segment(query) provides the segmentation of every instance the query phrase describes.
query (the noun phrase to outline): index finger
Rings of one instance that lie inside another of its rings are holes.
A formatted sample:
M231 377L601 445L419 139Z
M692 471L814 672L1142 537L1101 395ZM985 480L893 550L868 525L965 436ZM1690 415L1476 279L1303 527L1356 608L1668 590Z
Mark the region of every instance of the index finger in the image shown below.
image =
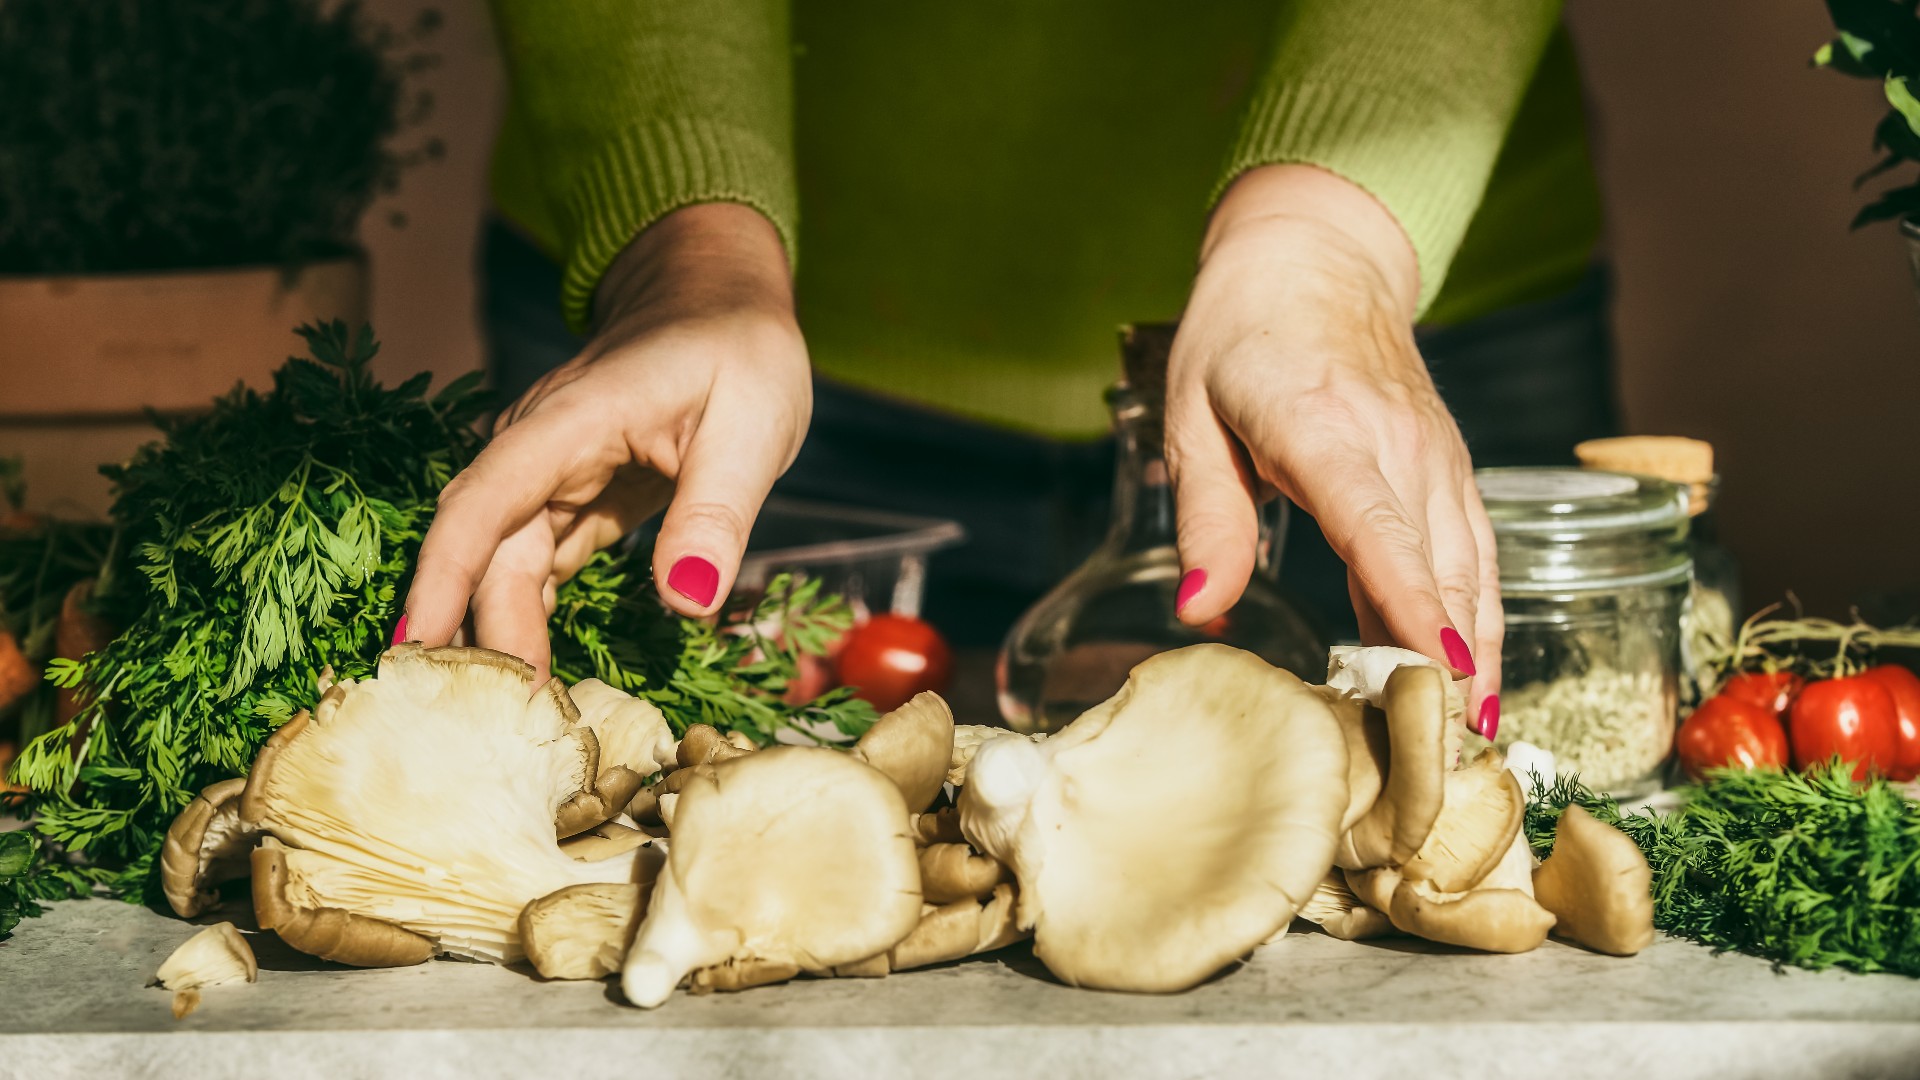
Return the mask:
M1371 460L1349 460L1338 462L1317 461L1306 473L1323 478L1323 484L1299 485L1304 508L1315 517L1330 545L1348 565L1354 583L1370 602L1396 643L1440 661L1462 676L1475 673L1471 653L1443 603L1425 533Z
M562 424L550 416L536 415L503 431L441 492L435 517L422 543L414 580L405 603L409 637L428 645L447 644L463 620L469 602L504 540L531 520L558 492L570 455L554 449L566 446Z

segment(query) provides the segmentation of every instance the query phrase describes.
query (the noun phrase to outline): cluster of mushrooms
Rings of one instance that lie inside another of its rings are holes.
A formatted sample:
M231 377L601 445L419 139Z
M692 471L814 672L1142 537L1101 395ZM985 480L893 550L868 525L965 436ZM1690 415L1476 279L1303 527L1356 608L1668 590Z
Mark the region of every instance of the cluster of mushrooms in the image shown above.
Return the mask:
M1563 817L1553 856L1537 866L1521 829L1525 798L1493 750L1458 764L1458 692L1436 664L1401 649L1335 649L1327 686L1312 686L1242 650L1199 644L1142 662L1119 693L1049 738L956 724L942 699L925 693L883 718L850 749L755 744L697 724L678 740L653 706L598 681L539 686L525 663L487 650L399 645L384 654L374 679L324 683L318 704L276 732L245 777L210 786L174 822L161 859L166 898L183 918L212 906L219 883L249 874L256 920L299 951L357 967L408 965L439 955L530 966L550 980L619 977L627 1001L653 1008L683 985L694 992L741 989L802 976L879 976L983 953L1031 937L1036 956L1067 985L1167 993L1194 986L1305 919L1346 940L1400 932L1488 952L1536 948L1551 931L1600 952L1631 955L1653 939L1648 866L1628 837L1575 809ZM177 991L255 976L245 938L221 923L184 944L159 975Z

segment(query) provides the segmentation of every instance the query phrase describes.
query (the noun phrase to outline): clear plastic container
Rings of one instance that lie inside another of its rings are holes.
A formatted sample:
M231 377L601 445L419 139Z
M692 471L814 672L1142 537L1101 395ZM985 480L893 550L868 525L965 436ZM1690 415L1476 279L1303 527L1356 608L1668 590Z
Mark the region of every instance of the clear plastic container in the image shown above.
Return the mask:
M823 591L844 596L858 619L885 612L919 617L929 554L962 542L966 533L956 521L772 496L755 522L736 582L736 590L759 590L778 573L791 572L822 582Z
M1658 789L1672 750L1678 696L1681 620L1691 581L1688 496L1683 488L1660 479L1580 469L1510 468L1481 470L1475 475L1495 531L1506 623L1498 746L1524 740L1554 753L1559 774L1578 773L1586 785L1624 798Z

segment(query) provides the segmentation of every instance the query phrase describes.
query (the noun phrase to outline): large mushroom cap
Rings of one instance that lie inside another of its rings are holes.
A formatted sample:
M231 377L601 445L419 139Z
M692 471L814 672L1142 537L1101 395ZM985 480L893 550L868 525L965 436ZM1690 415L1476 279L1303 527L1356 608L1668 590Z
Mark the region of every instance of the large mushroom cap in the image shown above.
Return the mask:
M978 748L961 795L962 827L973 845L1012 868L1019 886L1019 925L1034 929L1036 955L1067 984L1136 991L1175 991L1194 985L1275 934L1311 895L1328 870L1347 801L1345 739L1325 700L1295 677L1246 652L1219 645L1198 645L1154 656L1136 667L1120 692L1042 743L997 738Z
M661 1004L688 973L703 971L698 988L731 988L860 961L886 951L913 931L921 915L919 866L901 791L887 776L841 751L787 745L688 770L696 776L672 797L669 854L626 962L622 982L629 1001L646 1008Z
M263 883L256 853L256 907L264 925L272 926L295 947L356 963L387 956L413 957L418 947L397 948L384 927L396 929L455 955L508 963L521 957L517 919L528 902L571 884L632 880L633 855L592 862L573 860L556 842L555 814L596 781L596 741L557 682L534 692L531 668L510 657L475 649L426 649L409 643L384 654L375 679L336 684L310 716L285 726L256 759L243 800L243 816L280 843L266 859L279 880ZM379 937L378 947L358 948L355 935Z

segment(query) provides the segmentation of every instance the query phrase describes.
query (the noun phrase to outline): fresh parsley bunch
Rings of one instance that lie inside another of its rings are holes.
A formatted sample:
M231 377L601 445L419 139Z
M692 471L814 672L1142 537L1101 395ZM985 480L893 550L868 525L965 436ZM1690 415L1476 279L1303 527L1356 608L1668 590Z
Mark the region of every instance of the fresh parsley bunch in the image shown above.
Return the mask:
M106 469L116 485L116 557L104 566L94 595L103 616L122 631L102 652L53 662L49 679L90 698L77 717L39 737L22 751L13 776L32 790L37 833L116 872L106 883L113 892L132 893L144 882L170 819L204 784L243 773L262 740L312 698L317 673L328 665L347 678L366 674L391 634L399 588L433 513L438 492L478 449L476 377L464 378L429 399L426 375L389 389L375 383L369 366L378 349L368 328L354 334L340 322L301 329L313 356L287 361L265 394L238 388L203 415L164 423L164 439L146 447L126 466Z
M354 678L369 675L389 640L405 585L441 490L481 447L473 425L484 407L470 376L429 397L426 375L386 389L372 379L373 336L337 323L301 329L313 356L287 361L267 393L238 389L201 416L165 423L163 438L108 475L116 482L113 540L93 593L100 614L121 631L104 650L51 664L50 679L89 697L80 715L34 739L14 767L13 778L32 790L33 848L0 854L31 869L0 875L0 917L13 890L22 898L10 910L32 915L31 901L93 891L137 898L153 886L152 864L173 817L203 786L245 772L266 736L312 700L321 669ZM846 604L808 584L777 577L757 600L741 600L718 624L680 618L656 600L647 572L649 551L601 554L560 590L553 624L554 672L568 681L595 676L656 703L678 731L700 721L768 743L782 730L857 736L876 718L870 706L839 689L809 703L786 700L802 653L818 654L852 619ZM0 574L0 600L34 595L24 568Z
M1856 785L1849 766L1837 762L1804 774L1763 770L1716 770L1676 812L1621 814L1616 803L1567 778L1547 787L1536 778L1525 827L1536 855L1550 854L1558 816L1570 802L1582 805L1602 821L1619 827L1639 845L1652 868L1656 928L1718 949L1745 952L1782 963L1817 969L1836 966L1864 972L1887 971L1920 977L1920 805L1883 779Z

